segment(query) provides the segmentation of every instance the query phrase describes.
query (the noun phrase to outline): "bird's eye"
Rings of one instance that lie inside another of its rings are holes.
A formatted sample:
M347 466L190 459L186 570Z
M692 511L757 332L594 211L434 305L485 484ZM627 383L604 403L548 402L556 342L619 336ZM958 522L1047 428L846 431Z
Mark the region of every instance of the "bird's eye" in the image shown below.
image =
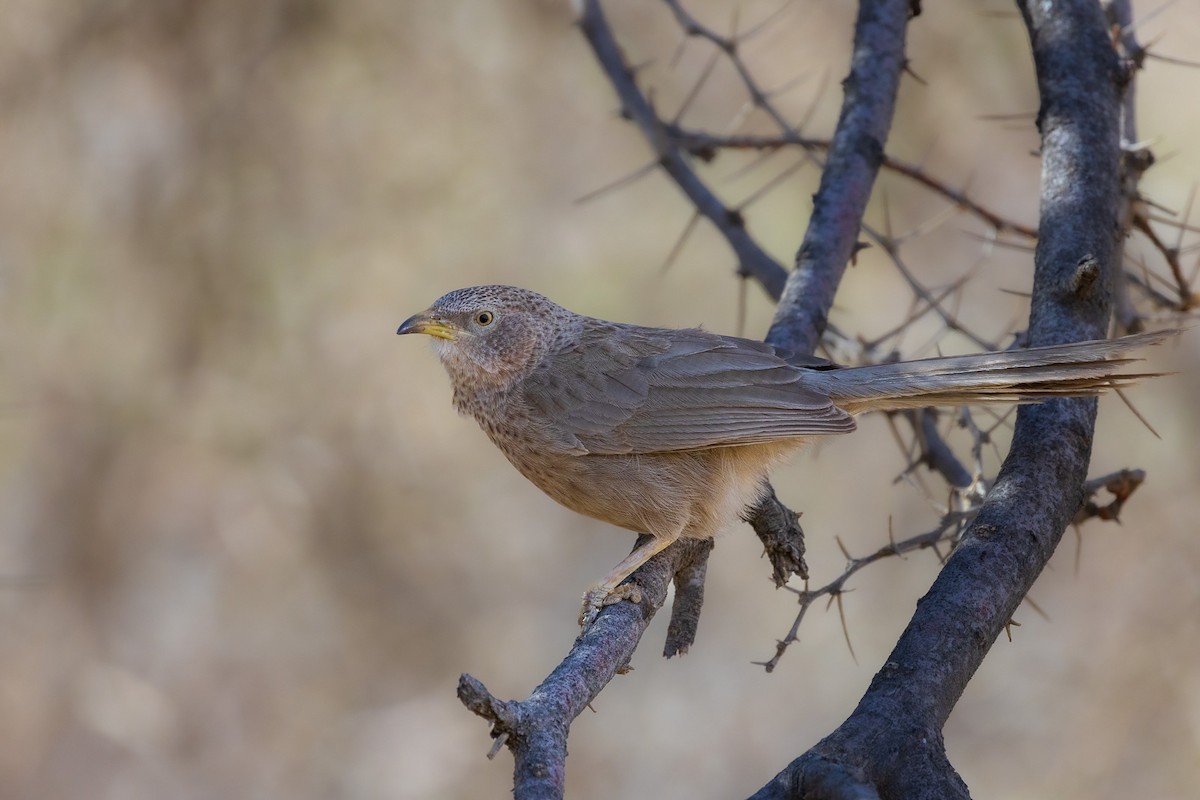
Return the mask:
M485 310L477 313L475 317L475 322L481 326L486 326L491 324L494 320L494 314L490 311Z

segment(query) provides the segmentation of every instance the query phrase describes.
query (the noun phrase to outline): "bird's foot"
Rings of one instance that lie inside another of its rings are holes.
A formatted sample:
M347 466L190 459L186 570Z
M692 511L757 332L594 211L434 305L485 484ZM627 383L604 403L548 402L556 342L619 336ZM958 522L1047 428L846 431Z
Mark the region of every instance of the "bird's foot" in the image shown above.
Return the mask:
M583 602L578 621L581 628L586 629L592 624L599 613L605 607L626 600L635 603L640 603L642 599L641 589L636 584L628 583L623 583L613 588L601 584L591 589L583 596Z

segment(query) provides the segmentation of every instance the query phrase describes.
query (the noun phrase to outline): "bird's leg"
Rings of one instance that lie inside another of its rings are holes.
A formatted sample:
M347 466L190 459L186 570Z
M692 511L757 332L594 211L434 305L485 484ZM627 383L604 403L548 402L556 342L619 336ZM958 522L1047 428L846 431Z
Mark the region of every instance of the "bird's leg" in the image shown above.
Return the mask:
M636 603L641 601L640 588L633 584L620 583L647 561L678 539L680 534L676 532L673 536L663 537L655 536L648 542L633 551L619 563L603 578L591 586L584 596L579 618L579 623L582 628L588 628L602 608L627 599Z

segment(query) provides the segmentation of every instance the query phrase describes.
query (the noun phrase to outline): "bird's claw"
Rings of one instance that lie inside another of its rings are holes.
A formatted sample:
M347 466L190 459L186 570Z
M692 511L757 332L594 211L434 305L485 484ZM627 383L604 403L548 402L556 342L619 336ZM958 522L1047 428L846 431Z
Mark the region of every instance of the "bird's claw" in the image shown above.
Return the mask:
M581 628L585 630L589 628L603 608L625 600L635 603L640 603L642 599L641 589L636 584L624 583L610 589L604 586L599 586L589 590L584 596L578 622Z

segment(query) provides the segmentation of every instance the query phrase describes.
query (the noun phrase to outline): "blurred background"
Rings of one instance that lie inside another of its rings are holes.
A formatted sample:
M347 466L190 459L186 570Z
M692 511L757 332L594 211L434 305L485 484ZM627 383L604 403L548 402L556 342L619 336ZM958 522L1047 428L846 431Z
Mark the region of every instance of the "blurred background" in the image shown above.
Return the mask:
M692 209L658 173L582 204L575 200L647 163L648 149L618 108L564 1L324 0L9 0L0 16L0 793L3 798L469 798L509 796L512 759L486 760L487 730L453 695L459 672L470 671L500 697L524 697L568 649L582 590L626 554L634 537L560 509L515 473L471 422L454 415L444 374L423 341L393 336L398 322L452 288L487 282L520 283L595 317L764 335L773 307L757 286L741 286L725 244L701 222L668 272L661 269ZM1129 394L1162 437L1151 435L1119 400L1103 400L1092 474L1139 466L1150 476L1117 524L1094 522L1071 534L1031 594L1046 616L1022 606L1011 639L998 642L947 725L949 755L975 793L992 798L1195 797L1200 791L1200 561L1196 334L1153 352L1153 368L1177 372ZM698 644L684 659L660 658L666 614L655 620L633 664L572 727L569 796L746 796L850 713L938 569L931 553L879 564L855 578L844 609L857 660L847 650L836 612L814 612L774 675L759 668L795 615L793 595L773 589L757 540L744 525L717 541ZM1036 94L1023 27L1009 4L933 1L910 27L910 61L890 150L1020 222L1037 224ZM803 512L814 582L825 583L843 568L835 536L855 555L933 527L946 491L934 478L896 482L906 463L882 419L864 419L859 434L814 446L775 476L781 498ZM1024 324L1031 254L986 244L987 228L902 178L884 174L868 222L902 236L905 261L931 288L974 274L954 303L961 318L998 341ZM836 119L853 22L852 3L796 0L742 48L744 57L787 115L826 137ZM1199 72L1152 59L1139 82L1140 134L1161 158L1142 186L1164 208L1181 212L1200 174ZM665 114L681 104L710 53L694 41L673 58L679 31L663 4L610 0L617 35ZM832 320L851 334L875 336L904 321L911 295L877 247L851 268ZM819 174L809 164L749 208L750 230L785 264L799 244ZM717 65L684 120L712 130L771 131L757 115L739 118L745 95L728 64ZM1200 14L1174 3L1148 19L1138 36L1166 56L1200 53ZM703 172L731 204L751 196L796 156L758 163L724 156ZM971 348L926 319L900 345L907 357ZM694 0L687 6L716 30L731 30L729 4ZM742 30L780 9L775 1L740 4ZM1154 250L1132 238L1130 257L1162 273Z

